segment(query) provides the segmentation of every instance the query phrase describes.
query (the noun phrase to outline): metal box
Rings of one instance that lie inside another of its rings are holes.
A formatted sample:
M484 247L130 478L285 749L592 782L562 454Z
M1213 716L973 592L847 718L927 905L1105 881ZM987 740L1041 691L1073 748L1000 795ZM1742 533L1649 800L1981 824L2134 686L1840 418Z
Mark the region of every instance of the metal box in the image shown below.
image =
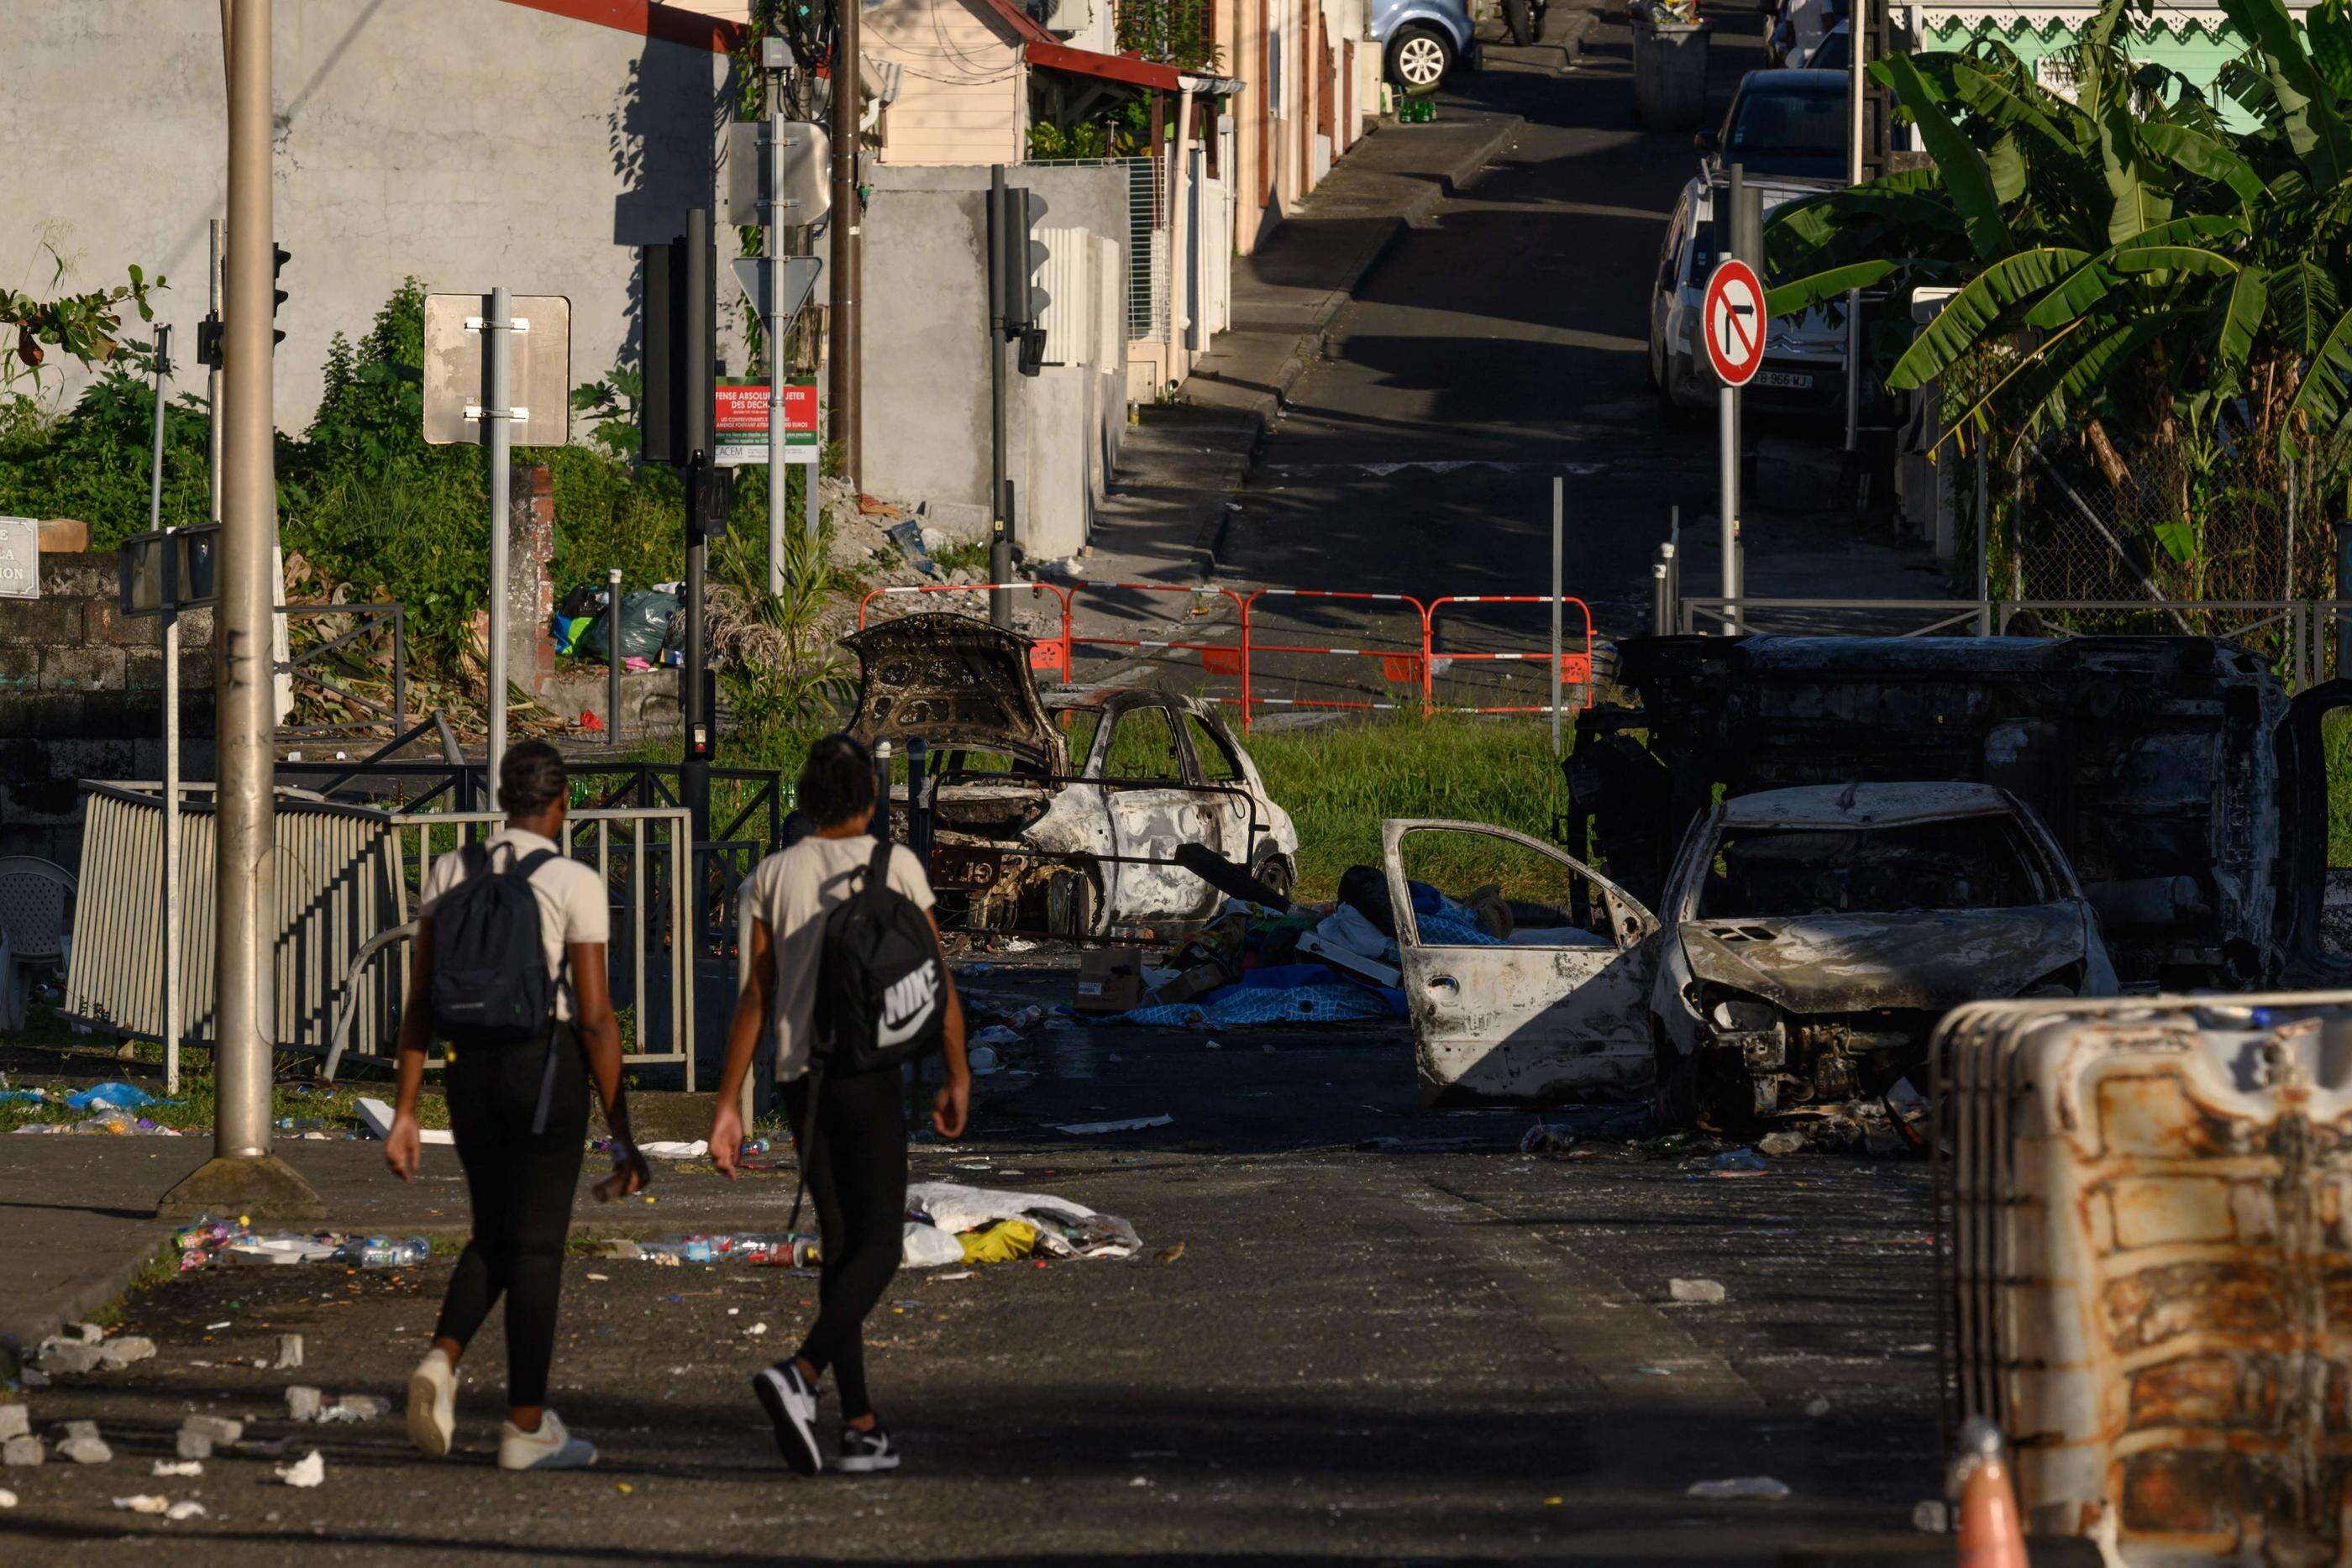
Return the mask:
M2346 1198L2352 1146L2352 992L1969 1004L1948 1016L1937 1033L1938 1257L1948 1423L1983 1414L2012 1444L2021 1505L2034 1531L2111 1538L2128 1563L2346 1563L2347 1467L2352 1467L2352 1260Z

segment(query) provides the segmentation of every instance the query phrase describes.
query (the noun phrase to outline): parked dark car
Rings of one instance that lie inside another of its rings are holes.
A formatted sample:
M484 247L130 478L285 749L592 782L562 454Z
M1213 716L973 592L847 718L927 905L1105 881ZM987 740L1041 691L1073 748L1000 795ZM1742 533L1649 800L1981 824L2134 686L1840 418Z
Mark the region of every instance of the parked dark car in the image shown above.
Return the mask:
M1843 182L1849 171L1849 76L1845 71L1783 68L1751 71L1741 81L1720 131L1701 131L1696 141L1713 162L1743 164L1748 175Z

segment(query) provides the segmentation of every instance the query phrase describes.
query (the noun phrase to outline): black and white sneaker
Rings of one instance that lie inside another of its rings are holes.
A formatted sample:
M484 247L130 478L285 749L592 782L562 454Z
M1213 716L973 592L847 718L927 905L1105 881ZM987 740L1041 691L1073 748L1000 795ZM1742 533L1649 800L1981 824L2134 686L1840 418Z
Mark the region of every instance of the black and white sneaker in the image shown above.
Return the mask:
M869 1473L896 1469L899 1465L900 1456L889 1434L877 1424L872 1430L844 1427L836 1467L845 1473Z
M779 1451L794 1470L804 1475L817 1474L824 1467L815 1426L818 1396L793 1362L787 1360L761 1371L752 1380L754 1391L773 1425Z

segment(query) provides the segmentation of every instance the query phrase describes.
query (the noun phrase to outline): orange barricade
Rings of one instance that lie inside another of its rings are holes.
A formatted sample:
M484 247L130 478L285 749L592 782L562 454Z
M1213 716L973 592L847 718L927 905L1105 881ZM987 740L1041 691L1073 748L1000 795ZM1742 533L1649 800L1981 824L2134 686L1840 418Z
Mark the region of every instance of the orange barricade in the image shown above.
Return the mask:
M1437 653L1434 647L1435 618L1442 606L1473 604L1552 604L1551 595L1449 595L1430 601L1424 616L1423 712L1427 713L1513 714L1550 712L1549 702L1515 706L1438 707L1434 701L1434 677L1438 663L1530 662L1540 664L1549 662L1549 651L1530 653ZM1563 596L1558 602L1575 611L1581 622L1581 648L1564 646L1559 657L1564 710L1589 706L1592 672L1592 624L1589 609L1581 600ZM1563 624L1563 642L1571 645L1577 641L1573 624Z
M1054 592L1061 601L1061 630L1057 638L1032 639L1030 668L1052 672L1066 685L1071 681L1071 618L1069 591L1049 582L1019 580L1001 583L964 584L929 584L885 587L870 591L859 601L858 627L863 630L866 622L868 606L876 599L887 596L986 592L995 590L1029 590L1033 597L1041 592Z
M1269 588L1253 591L1244 602L1241 666L1244 730L1250 729L1253 708L1259 706L1372 711L1398 711L1410 705L1390 701L1258 697L1251 688L1252 658L1261 653L1325 655L1381 660L1383 678L1395 684L1423 686L1426 705L1427 683L1427 610L1421 600L1406 594ZM1407 652L1362 648L1261 643L1255 639L1251 612L1261 598L1286 598L1407 605L1420 624L1420 649Z
M1174 640L1124 638L1070 632L1067 640L1108 647L1198 653L1204 674L1240 677L1245 695L1247 690L1247 601L1233 590L1211 586L1196 588L1171 584L1118 581L1076 583L1066 595L1066 601L1085 591L1182 594L1192 598L1213 594L1228 599L1241 612L1243 638L1240 643L1212 643Z

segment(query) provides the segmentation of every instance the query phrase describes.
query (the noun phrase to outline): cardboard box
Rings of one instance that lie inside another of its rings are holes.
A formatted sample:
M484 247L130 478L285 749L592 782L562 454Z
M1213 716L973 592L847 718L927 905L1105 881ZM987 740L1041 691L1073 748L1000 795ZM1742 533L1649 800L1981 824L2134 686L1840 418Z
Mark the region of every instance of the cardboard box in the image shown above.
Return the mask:
M1085 952L1081 956L1073 1005L1080 1012L1122 1013L1139 1006L1145 998L1141 956L1130 949L1108 949Z
M1185 1002L1229 983L1233 977L1223 962L1212 960L1186 969L1160 987L1151 998L1155 1004L1172 1004Z

